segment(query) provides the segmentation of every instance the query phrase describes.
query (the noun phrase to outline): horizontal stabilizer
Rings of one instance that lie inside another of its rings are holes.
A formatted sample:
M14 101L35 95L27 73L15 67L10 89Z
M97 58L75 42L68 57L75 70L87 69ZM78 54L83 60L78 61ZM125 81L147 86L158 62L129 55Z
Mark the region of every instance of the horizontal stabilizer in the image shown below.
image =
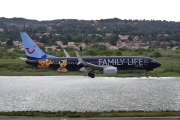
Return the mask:
M28 59L26 58L18 57L23 61L26 61Z

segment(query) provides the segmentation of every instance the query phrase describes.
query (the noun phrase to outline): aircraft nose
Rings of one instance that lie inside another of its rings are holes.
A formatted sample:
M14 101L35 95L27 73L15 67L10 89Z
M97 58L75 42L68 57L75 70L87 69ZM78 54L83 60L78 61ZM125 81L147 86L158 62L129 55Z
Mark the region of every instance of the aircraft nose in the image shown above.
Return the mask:
M159 67L162 65L158 62L156 62L156 66Z

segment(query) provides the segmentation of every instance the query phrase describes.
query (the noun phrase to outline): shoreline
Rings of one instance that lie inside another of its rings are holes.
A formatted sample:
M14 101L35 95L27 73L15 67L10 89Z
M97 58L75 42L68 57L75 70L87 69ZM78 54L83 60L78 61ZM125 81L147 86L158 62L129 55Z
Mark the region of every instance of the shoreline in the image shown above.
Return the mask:
M20 72L8 71L0 71L0 76L88 76L87 73L83 72L78 72L80 71L74 72L63 73L59 73L56 71L33 71L27 72L29 71L24 72ZM137 71L138 72L130 72L124 73L126 72L122 72L115 74L105 74L95 73L96 77L146 77L148 76L145 76L145 72L141 72ZM175 72L171 72L161 73L156 72L152 71L154 72L149 72L149 76L147 77L176 77L180 77L180 74Z
M30 116L47 117L60 117L77 118L84 118L101 117L161 117L176 116L180 116L180 111L149 111L113 111L93 112L88 112L90 111L84 112L78 112L62 111L52 112L34 111L15 111L13 112L0 112L0 116Z

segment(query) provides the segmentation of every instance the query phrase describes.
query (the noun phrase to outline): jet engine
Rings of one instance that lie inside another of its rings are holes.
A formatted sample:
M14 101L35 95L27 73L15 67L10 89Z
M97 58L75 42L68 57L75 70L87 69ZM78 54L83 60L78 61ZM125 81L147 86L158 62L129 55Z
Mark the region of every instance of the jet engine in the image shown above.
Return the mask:
M111 66L112 67L107 67L103 68L103 74L117 74L117 67L113 67Z
M83 67L79 69L79 71L84 72L88 72L92 71L92 68L87 68Z

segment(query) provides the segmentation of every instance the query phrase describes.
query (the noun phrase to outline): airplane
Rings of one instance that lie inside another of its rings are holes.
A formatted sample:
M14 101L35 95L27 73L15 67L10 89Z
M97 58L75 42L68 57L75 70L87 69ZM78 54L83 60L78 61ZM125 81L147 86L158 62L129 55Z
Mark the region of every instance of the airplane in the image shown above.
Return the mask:
M20 32L20 34L24 48L27 58L19 58L22 60L26 62L26 64L32 65L38 68L44 68L58 71L59 72L78 71L87 72L89 77L94 78L95 76L94 72L100 72L104 74L117 74L118 69L119 70L131 70L129 71L136 70L146 70L146 76L148 76L148 71L151 71L156 68L161 66L161 64L152 58L141 56L103 56L85 57L81 57L78 52L75 51L76 55L76 57L71 57L64 49L65 53L64 51L66 57L59 57L50 55L43 52L28 35L26 32Z

